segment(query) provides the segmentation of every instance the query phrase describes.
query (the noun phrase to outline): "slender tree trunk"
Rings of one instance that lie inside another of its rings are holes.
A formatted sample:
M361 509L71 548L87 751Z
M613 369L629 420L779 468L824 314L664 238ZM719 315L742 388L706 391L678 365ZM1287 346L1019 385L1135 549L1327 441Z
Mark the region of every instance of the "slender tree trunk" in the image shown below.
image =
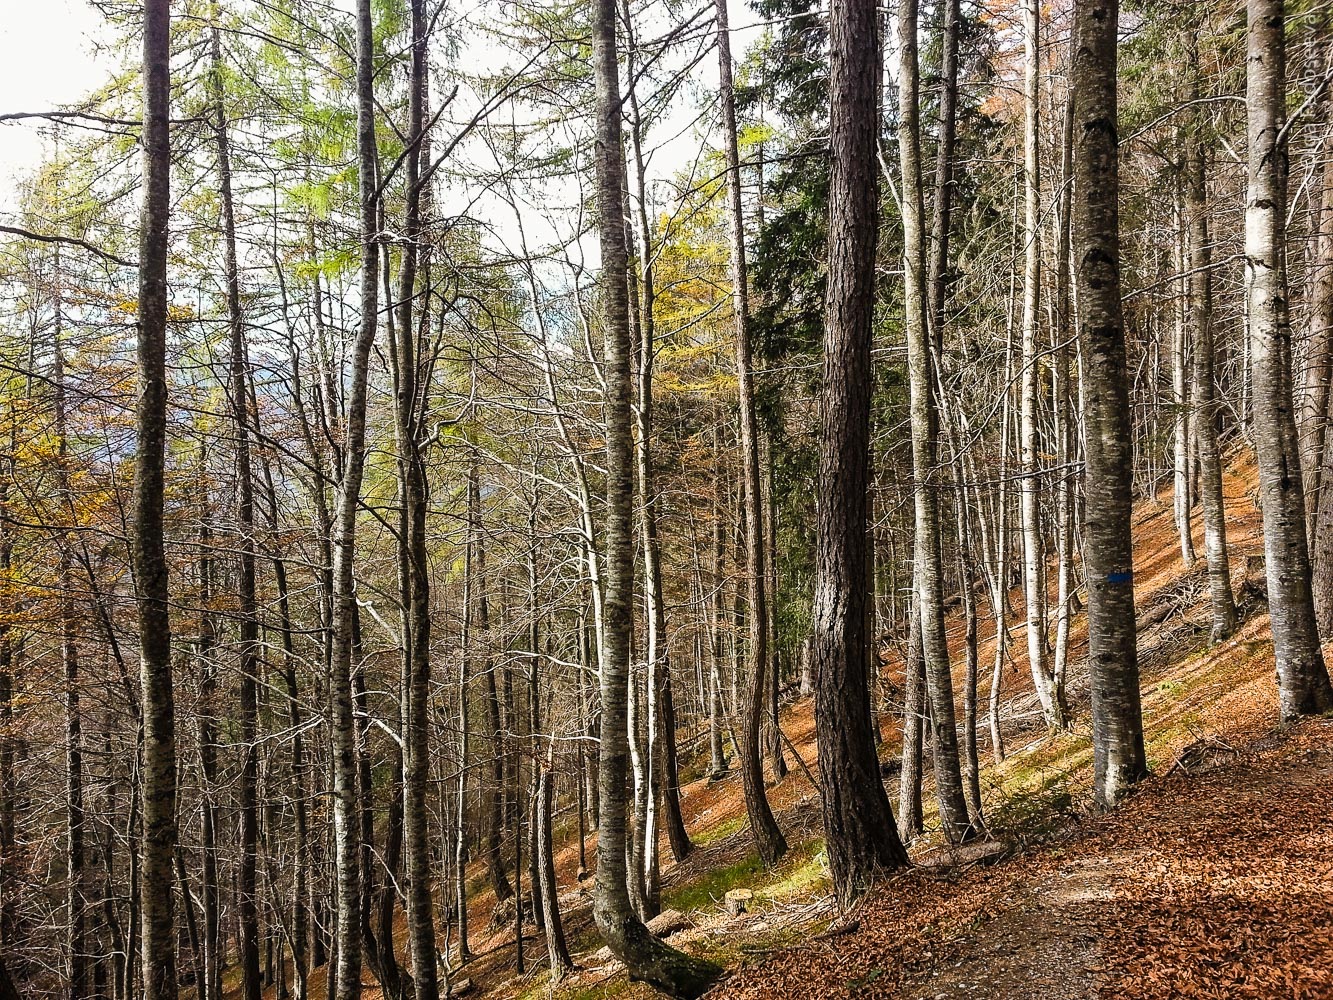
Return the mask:
M251 468L248 402L248 380L244 320L241 307L229 141L219 31L215 22L211 28L210 97L214 105L216 146L224 242L224 271L227 288L231 403L235 434L239 566L237 576L238 657L240 725L242 762L239 786L240 848L237 909L240 931L239 949L242 981L242 1000L261 1000L257 863L259 829L257 719L258 706L257 669L258 627L257 623L253 477Z
M139 395L136 416L134 506L131 550L138 615L144 738L142 753L142 857L138 879L144 1000L175 1000L177 993L173 868L177 837L176 806L176 750L167 564L163 536L164 472L167 423L166 340L168 304L167 269L170 204L170 0L145 0L143 58L143 196L140 239L138 342Z
M1187 279L1186 218L1181 191L1178 186L1175 193L1178 246L1175 265L1182 277L1179 281L1179 301L1172 304L1173 325L1170 349L1172 390L1173 484L1173 511L1184 567L1189 571L1197 560L1193 542L1193 506L1191 464L1192 416L1188 390L1190 345L1188 321Z
M1200 469L1199 489L1204 525L1212 642L1221 642L1235 632L1237 617L1230 572L1219 438L1220 410L1218 403L1212 311L1212 248L1210 239L1206 181L1206 145L1200 133L1205 113L1197 111L1186 141L1186 209L1188 217L1189 271L1189 318L1194 349L1191 400ZM1193 31L1187 31L1187 64L1197 68L1197 45ZM1198 69L1192 70L1191 100L1199 99Z
M1072 246L1084 357L1086 481L1084 557L1089 589L1088 624L1094 747L1094 795L1099 806L1110 807L1146 773L1140 702L1133 587L1132 518L1132 449L1125 342L1120 287L1116 79L1118 0L1092 0L1076 7L1073 82L1075 92L1074 209L1072 221Z
M899 13L900 47L900 120L899 141L902 169L906 327L909 377L915 513L914 578L919 600L926 680L934 728L933 744L936 784L942 823L947 837L955 843L971 835L961 780L952 683L944 621L938 499L936 490L938 418L934 372L927 317L919 115L918 0L902 0Z
M1022 472L1020 487L1027 642L1030 668L1046 724L1053 729L1065 729L1070 724L1055 690L1049 663L1046 566L1042 510L1043 479L1038 460L1038 415L1040 368L1038 349L1041 267L1041 198L1039 148L1040 54L1040 0L1024 0L1025 106L1024 167L1024 258L1020 421L1020 456Z
M80 666L76 637L77 619L74 595L73 546L77 514L71 484L69 456L63 334L64 309L59 244L54 255L55 268L52 387L54 398L54 427L56 442L56 479L60 517L68 530L57 533L61 652L64 680L66 791L66 931L68 1000L81 1000L89 994L89 976L86 905L84 780Z
M747 645L748 703L743 722L742 780L750 823L762 862L771 868L786 851L787 843L773 816L764 787L761 744L767 688L768 650L768 601L758 419L756 411L741 184L727 0L716 0L720 92L726 158L731 272L745 516L749 640Z
M539 890L548 953L551 983L560 983L574 966L566 943L559 906L551 824L554 807L554 774L550 769L551 757L548 752L548 766L541 770L537 786L535 817L537 830Z
M926 710L924 665L921 648L919 605L916 595L917 591L913 588L912 604L909 610L908 638L905 660L904 703L903 713L901 766L899 777L898 829L901 840L909 842L923 831L922 780Z
M625 863L628 736L626 725L633 601L633 447L631 437L631 342L627 281L629 264L622 212L625 184L621 137L621 95L617 57L615 0L595 0L592 13L593 65L596 87L596 127L595 158L605 336L607 504L605 541L604 650L601 673L600 805L598 862L593 907L597 928L610 948L627 966L631 979L643 981L672 996L691 999L700 995L721 971L716 966L674 950L656 939L636 916L630 903Z
M362 872L358 813L356 732L352 700L352 646L356 598L353 578L357 519L366 452L366 418L369 356L376 337L379 304L378 287L379 242L376 185L376 159L372 0L356 0L356 73L358 170L361 217L360 325L354 340L347 402L342 475L334 518L332 602L332 658L330 683L337 916L336 1000L359 1000L361 991L362 947Z
M1305 520L1305 502L1293 398L1291 338L1286 261L1287 157L1285 99L1284 0L1248 0L1247 92L1249 169L1246 205L1247 321L1253 381L1253 433L1259 464L1269 604L1278 680L1281 719L1284 724L1333 708L1333 695L1316 628Z
M1311 39L1312 68L1319 90L1310 116L1312 125L1324 127L1325 135L1322 146L1317 148L1324 156L1313 201L1316 207L1314 214L1318 222L1314 236L1314 252L1310 266L1312 286L1308 324L1309 328L1300 405L1300 423L1302 466L1306 491L1307 520L1312 538L1317 531L1318 507L1326 483L1323 477L1327 439L1330 376L1333 372L1333 158L1330 154L1330 87L1326 76L1333 53L1333 45L1317 35ZM1318 565L1322 555L1317 546L1313 553L1316 575L1316 617L1324 618L1320 588L1322 573ZM1316 24L1325 39L1333 21L1326 12ZM1330 633L1324 625L1333 623L1321 620L1321 635Z

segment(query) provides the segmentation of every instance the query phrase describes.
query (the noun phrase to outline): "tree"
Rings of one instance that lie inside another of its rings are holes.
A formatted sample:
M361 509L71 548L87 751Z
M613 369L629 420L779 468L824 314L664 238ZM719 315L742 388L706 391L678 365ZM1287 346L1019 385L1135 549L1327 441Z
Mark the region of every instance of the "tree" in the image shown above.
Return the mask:
M820 473L812 650L816 674L816 724L823 789L822 811L830 869L839 902L846 907L877 876L908 864L880 775L872 729L868 671L872 651L866 631L867 534L872 368L871 352L878 209L875 157L878 116L877 85L879 68L875 5L867 0L838 0L830 8L830 196Z
M606 445L606 490L604 648L600 687L602 706L599 777L599 845L593 907L596 926L609 947L625 964L633 980L645 982L673 996L691 999L702 994L722 970L711 963L690 957L660 942L649 932L630 905L626 867L626 781L628 769L627 705L633 589L632 503L633 477L632 419L630 409L632 353L627 281L629 262L623 214L625 186L621 131L621 94L617 56L615 0L596 0L593 10L593 66L596 88L596 141L595 160L603 300Z
M1316 627L1306 531L1305 500L1293 395L1292 355L1286 260L1287 156L1284 0L1247 0L1246 94L1248 146L1245 241L1248 328L1253 384L1253 432L1259 464L1269 605L1277 670L1281 718L1284 724L1333 708L1333 694Z
M1075 7L1073 80L1074 98L1074 199L1071 240L1084 364L1086 473L1085 477L1084 562L1088 583L1088 626L1094 745L1094 797L1100 806L1109 807L1146 774L1139 687L1131 531L1132 499L1132 444L1120 278L1116 78L1119 10L1117 0L1090 0Z
M175 721L167 565L163 529L165 447L167 431L166 343L168 314L167 262L170 213L170 0L145 0L143 55L143 197L140 230L138 314L138 350L139 395L137 408L132 552L139 631L141 700L144 723L142 754L142 805L143 825L140 894L142 976L145 1000L173 1000L177 996L173 878L177 833Z
M936 481L938 435L937 366L932 354L929 329L919 119L918 0L902 0L899 11L900 63L899 100L899 143L902 172L905 289L904 293L910 409L914 513L913 573L915 596L920 608L925 675L934 733L934 768L942 823L947 837L956 843L972 835L964 797L958 750L952 682L945 631L941 539Z
M768 606L764 512L759 449L760 432L755 402L754 374L739 156L727 0L716 0L720 96L722 109L724 154L726 159L732 294L744 496L749 640L747 646L749 697L743 720L744 739L741 768L747 811L761 859L771 868L786 851L786 841L773 816L764 790L761 737L768 683Z
M1193 345L1193 372L1190 399L1200 470L1199 491L1203 513L1211 621L1210 641L1222 642L1236 629L1237 615L1231 580L1219 440L1220 411L1217 390L1213 320L1212 254L1207 199L1207 158L1202 111L1195 111L1193 126L1186 131L1185 170L1188 258L1188 306L1190 333ZM1191 101L1199 100L1198 50L1196 33L1186 28L1186 61L1191 69Z
M365 461L366 414L369 358L377 331L379 242L372 17L370 0L357 0L355 57L357 118L356 137L360 207L360 325L353 344L343 443L344 460L334 520L331 609L332 655L329 689L333 751L333 779L337 928L337 957L335 993L337 1000L360 1000L362 953L362 865L357 780L356 728L353 711L352 668L356 599L353 573L358 509Z

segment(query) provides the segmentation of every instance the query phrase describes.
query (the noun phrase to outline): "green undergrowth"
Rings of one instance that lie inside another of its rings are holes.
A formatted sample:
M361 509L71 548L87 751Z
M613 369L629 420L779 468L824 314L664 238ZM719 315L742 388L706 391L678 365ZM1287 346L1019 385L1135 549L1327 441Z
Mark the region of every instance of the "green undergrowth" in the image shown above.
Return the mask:
M791 848L775 869L765 870L756 852L752 851L728 865L710 868L663 892L663 907L685 912L718 908L729 890L743 888L753 890L757 899L780 902L820 885L827 877L823 838L814 838Z

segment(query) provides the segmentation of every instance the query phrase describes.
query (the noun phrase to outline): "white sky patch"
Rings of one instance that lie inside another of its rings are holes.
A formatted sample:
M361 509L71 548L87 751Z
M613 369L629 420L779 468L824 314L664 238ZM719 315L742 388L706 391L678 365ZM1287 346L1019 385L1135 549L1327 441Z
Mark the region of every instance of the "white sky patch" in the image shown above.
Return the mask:
M94 40L103 26L101 15L85 0L0 0L0 113L35 112L58 109L81 100L106 81L111 70L110 61L94 53ZM50 144L45 134L50 128L38 120L0 124L0 210L12 209L19 182L38 167Z

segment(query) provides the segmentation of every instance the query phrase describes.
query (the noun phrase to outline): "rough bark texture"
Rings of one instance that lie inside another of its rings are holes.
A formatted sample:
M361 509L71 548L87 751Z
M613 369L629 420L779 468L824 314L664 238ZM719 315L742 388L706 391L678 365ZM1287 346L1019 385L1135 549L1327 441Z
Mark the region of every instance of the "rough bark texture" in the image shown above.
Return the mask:
M870 449L871 349L878 192L875 166L878 60L875 6L868 0L837 0L830 9L831 75L831 165L829 211L829 272L826 301L820 473L812 647L816 676L816 723L823 790L822 809L830 868L839 902L846 906L878 876L908 863L880 775L872 728L868 673L871 651L866 628L867 532Z
M1253 389L1253 433L1259 466L1269 604L1278 680L1281 719L1285 723L1333 708L1333 695L1316 628L1305 518L1305 504L1294 403L1286 250L1287 166L1285 96L1284 0L1248 0L1247 91L1249 168L1246 204L1245 246L1248 296L1247 314Z
M771 868L788 847L768 804L764 786L761 739L766 698L766 675L768 668L768 601L758 419L756 413L741 192L741 182L727 8L727 0L716 0L720 86L727 178L730 253L744 498L749 640L747 646L748 699L743 721L743 744L740 764L748 817L762 861Z
M697 998L721 972L716 966L683 954L657 940L635 914L629 898L626 863L626 783L628 772L627 698L630 670L633 594L633 449L631 437L631 339L627 281L629 264L622 210L625 188L621 135L621 95L617 57L615 0L596 0L592 10L593 66L596 85L596 126L595 155L604 332L606 451L606 498L604 631L601 679L601 727L599 779L599 845L593 905L596 926L609 947L625 964L632 980L646 982L671 996Z
M399 336L397 430L399 450L403 535L404 658L407 706L405 717L404 830L407 876L408 951L416 1000L438 1000L439 994L428 816L430 773L431 620L429 555L426 520L429 498L422 451L423 419L428 393L429 367L418 357L417 342L428 327L429 313L423 304L419 321L414 321L423 207L427 200L421 168L424 153L429 151L425 131L427 92L427 21L425 0L411 0L411 65L409 79L409 149L405 167L407 196L397 309ZM429 258L424 263L429 281Z
M142 856L139 880L143 1000L173 1000L177 995L173 870L177 839L175 719L172 674L167 564L163 536L164 463L167 426L166 340L168 304L167 278L170 152L170 0L145 0L143 60L143 201L141 214L138 331L139 398L137 408L132 559L137 602L141 664L141 701L144 724L142 756Z
M1100 806L1109 807L1146 774L1139 687L1131 537L1132 493L1132 450L1126 357L1120 285L1116 84L1118 5L1114 0L1090 0L1075 9L1074 86L1075 114L1074 159L1075 194L1072 221L1072 247L1084 364L1086 473L1085 480L1084 562L1088 588L1088 623L1094 753L1094 795Z

